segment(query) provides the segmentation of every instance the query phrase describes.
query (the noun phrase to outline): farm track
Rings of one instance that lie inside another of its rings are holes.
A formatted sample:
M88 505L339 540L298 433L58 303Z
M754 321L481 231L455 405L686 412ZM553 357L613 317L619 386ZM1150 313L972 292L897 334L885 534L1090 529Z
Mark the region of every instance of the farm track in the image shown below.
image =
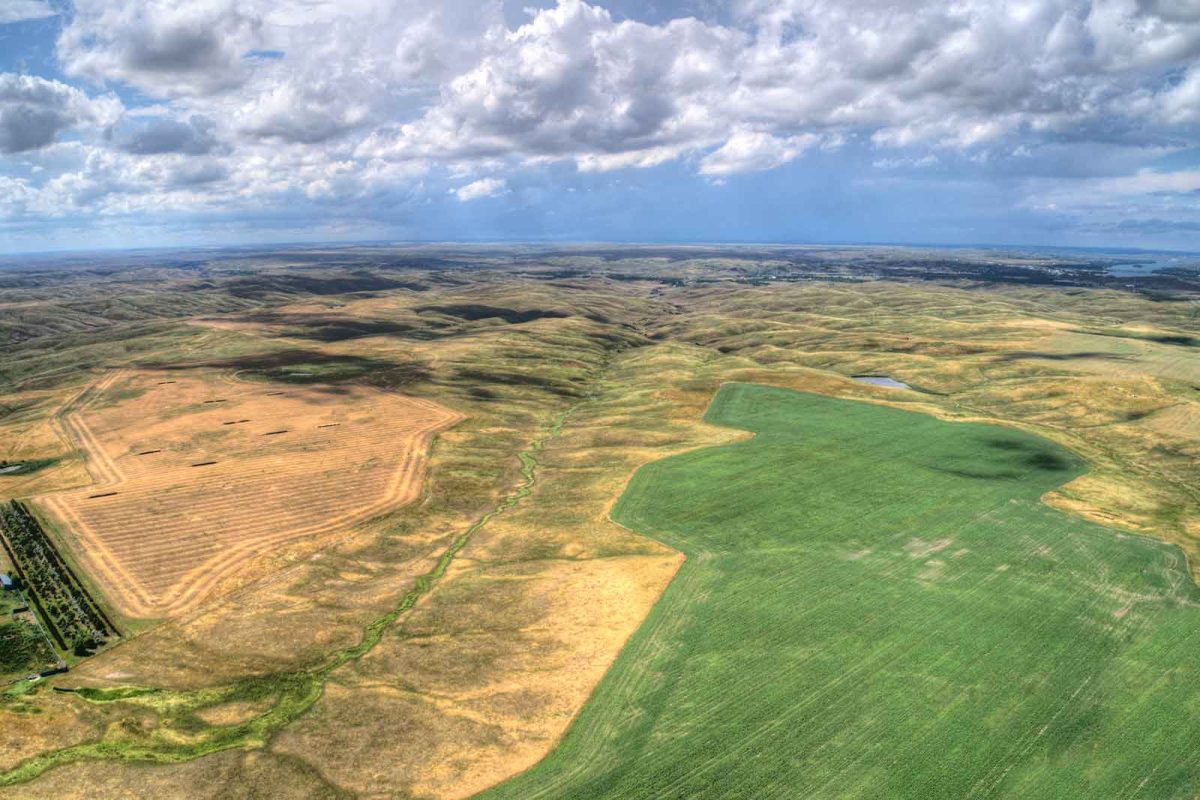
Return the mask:
M261 386L222 375L215 382L230 388L229 409L205 399L204 385L181 378L165 386L122 369L105 376L68 403L58 415L64 434L89 454L88 467L96 482L90 487L43 496L39 501L82 539L81 555L110 588L110 594L127 616L147 618L180 615L192 609L221 582L283 542L351 527L419 497L423 457L435 432L455 423L462 417L428 401L363 390L345 409L335 405L313 418L324 407L299 388L270 394L275 398L264 402ZM116 385L144 386L141 395L164 396L165 421L149 418L147 430L133 429L124 414L94 407ZM189 428L171 428L171 404L180 398L192 397L190 430L219 437L208 447L178 437ZM225 416L246 414L248 402L259 422L227 429ZM279 430L288 433L263 440L264 434Z
M96 402L101 395L128 371L116 370L106 375L74 397L57 412L56 417L61 425L65 441L72 446L81 446L88 455L86 466L93 478L97 488L106 488L120 481L122 476L120 471L79 416L80 412Z
M437 585L461 550L472 540L474 534L496 517L511 510L531 494L537 478L538 455L547 442L558 437L569 416L593 397L591 391L559 413L541 436L533 439L527 449L517 452L522 480L515 489L501 497L497 504L450 541L429 571L415 579L413 588L403 595L393 610L366 626L358 644L335 652L324 664L313 669L252 678L222 687L192 691L176 691L137 687L106 689L59 689L98 704L126 702L159 712L161 716L186 714L248 697L276 696L276 702L268 711L249 720L228 726L213 726L192 737L182 738L166 725L154 729L144 740L133 743L103 739L46 752L20 763L0 775L0 787L28 782L50 769L78 761L103 760L158 764L179 763L224 750L265 747L274 735L312 708L323 695L325 685L336 670L369 654L388 631ZM591 376L593 385L601 380L610 363L607 358Z

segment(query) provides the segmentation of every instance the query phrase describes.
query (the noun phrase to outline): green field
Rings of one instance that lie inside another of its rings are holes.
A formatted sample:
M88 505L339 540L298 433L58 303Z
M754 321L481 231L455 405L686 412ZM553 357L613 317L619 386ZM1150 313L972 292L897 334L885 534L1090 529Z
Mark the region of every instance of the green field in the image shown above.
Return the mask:
M639 470L613 511L614 520L684 551L689 559L558 747L539 766L485 795L490 798L894 797L1147 798L1194 797L1200 788L1200 600L1180 549L1091 524L1044 506L1039 496L1082 472L1082 461L1041 438L1005 427L947 422L892 408L745 384L722 387L707 412L707 422L753 431L754 439L666 458Z

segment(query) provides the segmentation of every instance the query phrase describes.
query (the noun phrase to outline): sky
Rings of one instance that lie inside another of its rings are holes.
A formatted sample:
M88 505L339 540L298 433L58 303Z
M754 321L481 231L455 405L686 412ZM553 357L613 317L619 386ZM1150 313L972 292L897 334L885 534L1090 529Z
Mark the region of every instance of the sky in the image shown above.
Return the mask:
M1200 249L1200 0L560 0L0 0L0 252L321 241L895 242Z

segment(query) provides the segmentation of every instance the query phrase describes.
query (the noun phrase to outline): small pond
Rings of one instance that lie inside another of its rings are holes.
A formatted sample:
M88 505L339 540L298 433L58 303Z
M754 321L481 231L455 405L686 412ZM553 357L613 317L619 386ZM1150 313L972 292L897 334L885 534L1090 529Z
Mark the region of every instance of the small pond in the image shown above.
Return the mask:
M886 376L866 375L851 376L854 381L888 388L905 389L910 389L911 387L905 383Z

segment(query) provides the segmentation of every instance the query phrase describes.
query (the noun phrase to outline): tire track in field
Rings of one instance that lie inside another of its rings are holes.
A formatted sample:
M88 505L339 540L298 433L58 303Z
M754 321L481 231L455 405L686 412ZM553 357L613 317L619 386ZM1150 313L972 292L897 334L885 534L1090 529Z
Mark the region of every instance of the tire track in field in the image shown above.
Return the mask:
M380 419L356 420L349 434L302 433L301 460L286 472L251 449L225 452L233 462L216 472L195 477L177 463L166 467L119 460L134 444L121 426L87 416L111 388L134 373L124 369L110 372L71 398L54 416L64 438L88 454L87 468L93 479L90 489L69 489L43 495L37 499L88 544L80 554L110 586L110 598L129 616L148 618L179 615L201 602L224 580L280 543L349 527L419 497L422 460L435 432L461 421L461 416L426 400L399 396L410 424L395 424L384 414ZM370 463L383 459L372 473L352 473L363 502L353 503L331 486L325 486L315 501L310 497L317 488L347 480L344 475L311 477L314 449L361 452L363 443L385 442L386 453L375 447ZM268 466L275 481L303 480L308 490L301 513L296 502L275 498L273 485L260 503L249 502L248 487L263 485ZM219 383L243 389L238 402L253 401L256 386L221 373ZM120 497L97 500L85 492L120 487ZM354 406L361 416L384 408L373 402ZM152 536L147 530L146 508L153 508ZM189 491L182 497L178 490L186 485ZM203 502L202 514L194 509Z

